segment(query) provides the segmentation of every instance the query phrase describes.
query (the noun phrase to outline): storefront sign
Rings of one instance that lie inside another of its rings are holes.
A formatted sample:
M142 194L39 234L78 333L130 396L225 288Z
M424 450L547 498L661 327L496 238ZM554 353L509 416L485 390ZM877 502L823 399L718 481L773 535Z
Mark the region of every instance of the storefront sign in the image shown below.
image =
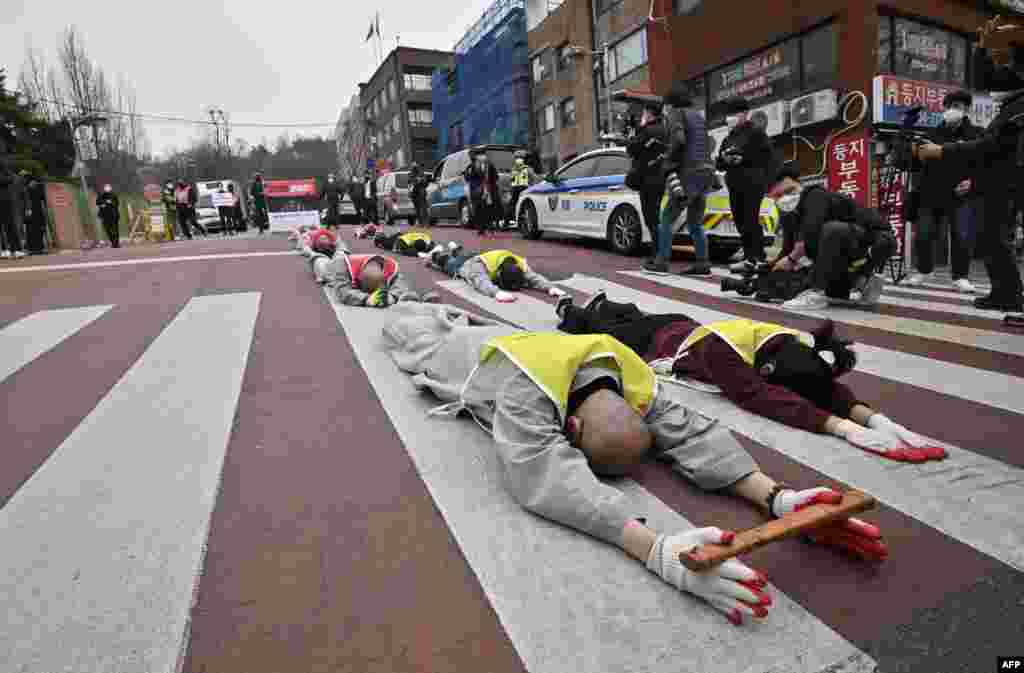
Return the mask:
M765 51L750 59L714 72L709 78L710 102L713 105L734 96L740 96L752 102L759 102L784 96L790 92L799 76L799 42L795 39Z
M927 26L907 21L897 21L896 26L895 44L897 56L904 61L903 66L907 74L918 76L934 76L947 70L950 56L949 35L944 31L937 30Z
M869 199L869 165L868 154L869 144L867 131L862 131L854 135L836 139L829 149L828 190L846 194L859 204L866 206Z
M917 127L935 127L942 123L943 101L946 95L959 89L953 86L886 75L877 75L873 82L873 119L875 123L901 124L907 111L918 106L923 106L925 110L918 119ZM981 127L987 127L997 113L995 104L990 96L982 94L973 95L973 102L969 115L972 122Z
M906 222L903 214L905 199L905 190L908 174L904 171L892 171L888 168L882 172L877 169L872 171L872 179L873 189L871 202L872 208L885 211L887 220L897 241L897 251L895 256L903 257L904 253ZM885 175L888 184L883 186L880 179L880 175Z

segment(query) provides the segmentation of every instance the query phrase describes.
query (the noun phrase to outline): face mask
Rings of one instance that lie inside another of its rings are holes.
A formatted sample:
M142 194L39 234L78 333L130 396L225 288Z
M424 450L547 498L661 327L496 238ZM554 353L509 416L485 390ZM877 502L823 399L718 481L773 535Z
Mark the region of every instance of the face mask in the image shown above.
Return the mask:
M799 203L801 196L801 191L797 191L782 196L777 199L776 204L780 211L787 213L795 211Z
M944 111L943 116L945 122L950 125L958 124L964 118L964 111L956 108L952 108Z
M104 191L107 193L109 193L112 191L112 187L108 185L104 187Z

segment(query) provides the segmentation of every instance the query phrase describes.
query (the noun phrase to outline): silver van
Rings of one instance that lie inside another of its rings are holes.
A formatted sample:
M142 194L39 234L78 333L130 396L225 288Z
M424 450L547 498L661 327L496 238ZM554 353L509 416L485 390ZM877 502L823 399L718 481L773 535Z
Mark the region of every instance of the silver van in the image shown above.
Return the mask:
M416 211L410 195L409 171L395 171L378 178L377 189L378 211L386 224L390 225L399 219L405 219L410 225L415 223Z

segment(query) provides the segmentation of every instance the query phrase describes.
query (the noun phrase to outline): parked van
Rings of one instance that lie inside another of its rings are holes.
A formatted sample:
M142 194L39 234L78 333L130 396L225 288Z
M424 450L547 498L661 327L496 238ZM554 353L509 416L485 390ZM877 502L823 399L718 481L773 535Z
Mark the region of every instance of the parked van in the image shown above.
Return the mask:
M410 195L409 171L395 171L382 176L378 180L377 185L378 211L388 225L393 224L396 219L405 219L410 225L415 223L416 211Z
M469 196L463 173L470 163L469 148L448 155L432 170L433 180L428 186L426 195L430 225L441 219L455 219L461 226L470 227ZM527 149L517 145L500 145L488 144L476 146L471 149L484 149L499 174L499 186L506 215L505 219L513 219L514 214L510 212L511 200L511 172L514 165L514 152Z

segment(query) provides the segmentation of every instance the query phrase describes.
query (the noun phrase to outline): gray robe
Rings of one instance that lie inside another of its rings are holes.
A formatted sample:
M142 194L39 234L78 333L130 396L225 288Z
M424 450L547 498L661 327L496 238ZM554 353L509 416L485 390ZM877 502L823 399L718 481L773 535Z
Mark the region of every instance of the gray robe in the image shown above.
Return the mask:
M467 387L466 381L477 367L480 348L490 338L514 334L521 330L470 315L450 306L405 304L393 308L400 318L383 330L383 346L400 369L413 375L413 384L450 403L449 414L465 408L492 437L505 471L505 485L515 500L527 510L621 547L623 528L628 521L642 515L622 492L595 476L582 452L572 446L564 435L558 409L546 394L499 351L480 367ZM675 470L704 490L715 490L731 485L757 469L755 462L730 432L715 421L689 409L672 399L672 390L661 385L644 419L655 438L652 457L671 463ZM611 371L596 363L579 369L572 389L578 388Z

